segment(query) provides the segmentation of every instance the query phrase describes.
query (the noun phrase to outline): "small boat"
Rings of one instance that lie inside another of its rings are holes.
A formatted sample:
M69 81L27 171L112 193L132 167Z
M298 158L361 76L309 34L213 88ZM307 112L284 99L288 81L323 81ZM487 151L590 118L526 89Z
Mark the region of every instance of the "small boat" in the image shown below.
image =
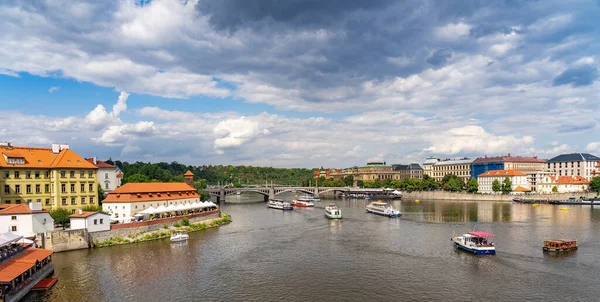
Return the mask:
M578 249L577 241L575 240L563 239L556 239L554 240L548 240L544 241L543 251L546 252L563 252L570 251Z
M310 200L299 199L297 200L293 200L290 204L294 207L302 207L306 208L310 207L314 207L314 203Z
M189 239L189 236L186 231L179 231L175 232L171 235L170 240L172 242L178 242L185 241Z
M236 192L236 195L240 196L242 193L240 192Z
M268 202L268 207L270 208L284 210L293 210L293 208L291 204L282 200L278 199L270 199Z
M314 196L308 195L304 195L302 196L297 200L305 200L314 201L312 202L320 201L320 198Z
M398 217L402 216L402 214L399 210L395 209L390 205L384 202L378 202L380 201L376 202L372 202L366 206L366 211L370 213L376 214L389 217Z
M341 210L334 204L329 204L325 209L325 216L330 219L341 219L342 217Z
M495 255L495 245L489 238L496 236L490 233L482 232L470 232L461 236L453 237L452 236L451 240L455 248L464 250L470 252L474 253L476 255Z

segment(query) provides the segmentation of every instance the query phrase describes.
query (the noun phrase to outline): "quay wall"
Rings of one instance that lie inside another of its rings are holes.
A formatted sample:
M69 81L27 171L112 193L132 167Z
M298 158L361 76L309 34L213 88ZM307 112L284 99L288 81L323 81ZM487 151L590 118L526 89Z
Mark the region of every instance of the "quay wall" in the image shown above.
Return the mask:
M402 200L418 200L416 199L425 200L469 200L510 201L510 195L504 194L476 194L439 191L416 191L412 192L402 192ZM588 197L593 197L597 195L594 193L586 193L580 192L578 193L567 193L545 194L515 195L513 196L529 199L567 199L573 195L577 198L581 196Z
M70 250L85 249L89 247L89 239L87 229L79 229L77 230L65 230L49 232L45 234L45 240L44 244L46 249L54 250L56 252L68 251Z
M163 229L166 223L171 228L176 223L181 221L184 217L175 217L171 218L153 221L141 222L124 224L120 225L127 227L110 228L112 230L89 233L92 242L102 242L116 237L124 238L137 233L146 232ZM186 216L192 224L211 219L218 218L218 211L213 211L211 212L207 212L191 216Z

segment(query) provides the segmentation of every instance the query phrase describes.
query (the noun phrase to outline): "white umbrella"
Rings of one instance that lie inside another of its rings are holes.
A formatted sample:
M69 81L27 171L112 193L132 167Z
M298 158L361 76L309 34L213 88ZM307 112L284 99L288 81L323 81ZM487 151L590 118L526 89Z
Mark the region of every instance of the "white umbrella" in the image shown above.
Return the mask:
M166 207L162 205L158 207L155 211L155 213L163 213L168 211Z
M206 203L208 204L207 205L210 207L216 207L217 205L210 201Z
M156 209L151 206L146 209L138 213L145 214L154 214L156 213Z
M192 209L192 204L187 203L183 206L184 210L188 210Z
M179 204L175 207L176 209L176 211L181 211L185 210L185 206L183 204Z
M168 212L172 212L176 211L176 209L175 205L172 205L172 204L168 206L167 209Z

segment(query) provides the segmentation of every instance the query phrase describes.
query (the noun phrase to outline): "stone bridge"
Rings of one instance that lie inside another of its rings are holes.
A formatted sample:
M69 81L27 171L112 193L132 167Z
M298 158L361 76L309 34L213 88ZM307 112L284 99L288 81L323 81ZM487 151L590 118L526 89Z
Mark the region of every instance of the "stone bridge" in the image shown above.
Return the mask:
M276 195L287 192L300 192L315 196L321 196L327 193L335 194L337 192L346 192L352 189L348 187L249 187L247 188L219 188L205 189L209 194L209 195L217 197L217 201L221 202L225 202L228 195L247 192L250 193L258 193L263 195L265 201L275 198Z

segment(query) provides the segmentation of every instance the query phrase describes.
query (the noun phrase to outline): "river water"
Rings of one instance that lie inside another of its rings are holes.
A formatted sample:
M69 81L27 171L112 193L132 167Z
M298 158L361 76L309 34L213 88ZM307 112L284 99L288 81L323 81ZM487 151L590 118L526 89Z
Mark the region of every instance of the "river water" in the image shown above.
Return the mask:
M166 240L54 254L54 264L59 281L53 289L44 293L31 293L25 300L36 301L324 301L330 300L359 301L507 301L530 300L561 301L598 301L600 294L600 209L587 206L568 206L569 210L561 210L559 206L547 205L533 206L506 202L410 201L393 201L405 213L402 218L388 218L365 213L366 200L335 200L343 213L343 219L338 221L326 220L323 209L330 201L317 202L315 208L285 212L267 208L265 203L226 204L221 208L232 216L233 222L228 225L192 234L188 243L172 244ZM478 257L452 248L449 238L454 234L461 234L471 230L494 232L497 255ZM559 256L544 254L541 247L544 239L576 238L580 246L578 251ZM249 195L229 197L234 201L262 200L262 196Z

